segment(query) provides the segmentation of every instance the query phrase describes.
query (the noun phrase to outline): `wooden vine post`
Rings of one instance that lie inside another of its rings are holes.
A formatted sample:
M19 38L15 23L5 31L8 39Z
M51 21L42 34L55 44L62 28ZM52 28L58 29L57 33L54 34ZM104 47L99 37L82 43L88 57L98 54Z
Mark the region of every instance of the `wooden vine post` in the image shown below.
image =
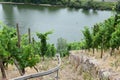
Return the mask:
M30 28L28 28L28 32L29 44L31 44L32 43L31 40L31 32ZM34 66L34 69L38 72L40 71ZM33 46L35 41L34 40L34 38L32 38L33 41Z
M21 70L21 69L17 61L18 60L14 60L14 62L21 76L24 75L25 70ZM17 23L16 25L17 32L18 40L18 45L17 43L19 50L20 48L20 36L19 27Z
M29 43L31 43L31 32L29 27L28 29L28 33L29 39Z
M20 48L20 36L19 27L17 23L16 25L17 32L18 40L18 48Z
M59 59L60 55L58 54L56 54L56 56L58 60L58 64L60 64L60 60L59 62L60 57ZM60 79L59 78L59 70L58 68L57 73L56 80Z

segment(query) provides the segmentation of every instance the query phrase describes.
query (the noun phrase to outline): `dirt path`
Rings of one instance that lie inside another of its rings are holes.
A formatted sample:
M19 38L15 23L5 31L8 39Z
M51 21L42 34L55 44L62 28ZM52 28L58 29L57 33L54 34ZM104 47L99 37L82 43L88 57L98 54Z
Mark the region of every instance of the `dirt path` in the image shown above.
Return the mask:
M74 66L70 64L69 59L68 57L64 57L66 58L62 58L62 62L60 63L62 63L59 71L59 80L84 80L81 78L83 77L79 75L80 72L76 70L75 70ZM55 72L54 74L52 74L46 77L43 77L45 78L41 80L56 80L53 78L57 75L56 74Z

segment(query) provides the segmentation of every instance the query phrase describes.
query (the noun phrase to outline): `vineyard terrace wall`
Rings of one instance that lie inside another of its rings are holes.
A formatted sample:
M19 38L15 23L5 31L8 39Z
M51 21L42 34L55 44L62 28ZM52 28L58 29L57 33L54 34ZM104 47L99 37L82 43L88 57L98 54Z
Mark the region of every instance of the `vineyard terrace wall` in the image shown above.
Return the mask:
M94 78L94 80L97 80L95 79L100 80L120 80L120 72L116 72L111 70L111 69L107 67L108 68L100 68L100 65L102 65L102 61L100 60L98 60L92 57L89 57L82 52L80 51L70 51L69 54L70 52L69 59L70 63L74 66L77 71L78 66L80 68L80 72L89 73L92 78Z

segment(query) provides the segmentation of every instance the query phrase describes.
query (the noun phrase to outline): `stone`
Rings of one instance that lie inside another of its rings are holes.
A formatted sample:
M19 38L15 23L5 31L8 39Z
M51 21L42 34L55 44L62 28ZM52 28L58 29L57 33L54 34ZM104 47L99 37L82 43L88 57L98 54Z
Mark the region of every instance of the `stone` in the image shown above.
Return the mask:
M109 80L120 80L120 72L114 72L115 73L111 73L110 77L109 75Z
M85 72L89 72L92 77L97 78L100 80L120 80L120 73L118 72L113 72L112 69L107 67L107 69L100 67L101 65L105 65L103 64L108 57L110 55L106 55L105 57L106 58L102 60L98 60L93 57L89 57L84 54L83 52L79 53L79 56L78 54L74 54L72 51L69 57L69 59L71 63L72 64L76 66L78 66L76 68L79 66L82 71Z

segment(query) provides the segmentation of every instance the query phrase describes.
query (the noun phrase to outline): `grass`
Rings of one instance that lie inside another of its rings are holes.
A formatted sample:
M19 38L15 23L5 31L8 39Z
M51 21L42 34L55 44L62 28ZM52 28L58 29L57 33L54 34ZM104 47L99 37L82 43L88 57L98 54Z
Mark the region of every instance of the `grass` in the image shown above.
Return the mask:
M86 80L95 80L91 75L91 74L87 72L83 72L82 76L83 74L83 79Z

